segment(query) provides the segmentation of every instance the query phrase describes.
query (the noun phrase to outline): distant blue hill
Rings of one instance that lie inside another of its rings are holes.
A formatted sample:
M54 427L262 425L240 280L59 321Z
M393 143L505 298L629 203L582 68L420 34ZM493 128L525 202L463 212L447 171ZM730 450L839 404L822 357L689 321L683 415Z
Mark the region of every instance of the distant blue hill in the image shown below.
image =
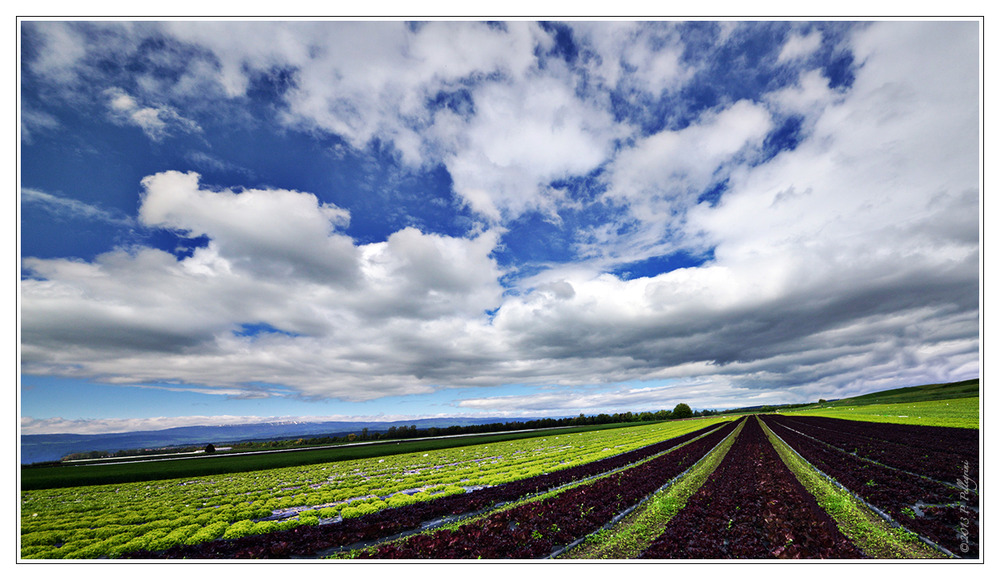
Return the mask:
M372 433L387 431L391 427L407 427L414 425L419 429L435 427L464 426L533 420L538 418L483 418L451 417L390 422L283 422L206 426L179 427L161 430L89 435L85 434L52 434L22 435L20 439L21 463L26 464L47 461L56 461L71 453L95 451L106 451L111 453L122 450L194 445L229 443L251 440L271 440L304 437L341 436L367 428Z

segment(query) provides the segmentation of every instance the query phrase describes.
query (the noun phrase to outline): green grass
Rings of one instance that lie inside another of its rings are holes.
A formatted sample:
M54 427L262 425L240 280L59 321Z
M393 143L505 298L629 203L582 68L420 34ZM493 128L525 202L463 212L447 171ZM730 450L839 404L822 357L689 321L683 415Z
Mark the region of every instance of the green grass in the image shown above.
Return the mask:
M980 400L978 396L966 398L885 404L871 404L855 406L842 406L824 405L820 407L789 410L780 413L790 415L819 416L843 419L874 422L967 428L978 429L980 424L979 408Z
M952 383L922 385L888 390L843 399L824 404L828 406L851 406L875 404L909 403L917 402L976 397L980 395L979 379L973 379Z
M783 461L803 485L816 499L818 503L833 519L842 533L869 557L881 559L906 559L945 558L946 556L923 543L913 534L892 526L857 500L848 492L833 485L810 464L794 453L773 434L766 426L761 424Z
M188 478L310 465L470 446L496 442L636 426L642 423L618 423L613 424L542 430L519 433L506 433L461 437L446 437L413 441L389 441L384 443L316 449L281 451L270 453L201 455L193 458L173 461L129 462L114 465L98 464L91 465L21 466L21 490L30 490Z
M976 397L980 396L980 388L979 379L972 379L963 381L951 383L931 384L893 389L818 403L813 403L805 406L797 405L791 408L800 409L806 409L852 407L883 404L911 403Z
M655 495L646 503L612 527L595 533L577 547L561 555L559 559L629 559L638 557L664 530L667 524L686 504L688 498L696 492L719 465L743 428L744 422L715 450L696 464L688 473L669 488Z

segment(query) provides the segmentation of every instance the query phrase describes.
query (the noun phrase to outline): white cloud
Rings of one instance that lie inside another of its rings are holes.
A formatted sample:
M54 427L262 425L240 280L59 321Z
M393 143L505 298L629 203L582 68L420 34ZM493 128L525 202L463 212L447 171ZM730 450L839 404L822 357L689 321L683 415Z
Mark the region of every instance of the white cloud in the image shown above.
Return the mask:
M546 40L534 22L510 22L504 31L473 22L431 22L412 28L402 22L277 22L209 23L174 22L166 24L166 30L175 38L211 50L218 60L218 69L202 71L213 76L230 98L244 96L253 76L278 68L294 70L294 82L285 95L288 123L309 128L317 128L340 135L357 148L363 148L375 139L395 144L407 162L417 164L424 161L421 140L413 130L431 121L425 103L442 91L460 88L464 80L495 75L516 79L534 64L534 46ZM270 42L258 42L266 36Z
M69 23L61 22L51 22L44 25L30 25L34 33L38 35L45 48L39 51L39 55L31 65L32 70L50 78L57 83L66 83L75 81L78 74L76 68L85 57L87 52L87 38Z
M349 212L330 204L321 204L313 194L282 190L248 190L237 193L230 190L213 191L199 188L199 175L194 173L165 172L142 179L143 192L139 218L145 225L174 229L190 237L208 236L223 258L269 276L302 276L338 284L351 284L357 275L357 251L349 237L335 232L335 228L346 226L349 220Z
M657 97L666 92L677 91L695 72L682 61L684 45L679 35L675 33L670 23L649 23L618 21L614 22L573 22L569 24L580 43L589 51L583 64L594 81L607 87L624 89L626 95L636 91L650 97Z
M474 319L487 310L499 305L502 290L497 281L501 273L494 262L489 257L498 242L498 236L491 232L470 240L423 233L413 228L407 228L391 235L386 242L369 244L363 247L363 267L367 292L363 295L358 295L356 307L372 316L385 316L391 313L430 319L461 312Z
M717 208L700 207L690 213L689 228L707 236L715 247L716 267L732 272L734 288L745 288L745 294L814 305L817 317L840 317L840 325L850 326L881 312L895 322L882 333L872 321L861 344L899 341L885 352L918 352L923 339L916 336L940 325L964 328L961 341L965 354L977 351L976 298L978 271L978 208L976 44L974 25L964 32L955 29L940 46L926 46L940 29L919 23L891 23L868 27L854 39L863 65L851 90L833 105L820 98L816 104L824 106L809 137L793 151L783 152L766 164L736 172L730 189ZM875 376L878 364L888 364L897 375L908 372L908 363L926 373L939 372L939 366L920 356L881 363L862 353L856 364ZM824 336L816 319L815 337ZM761 288L759 280L768 280L769 288ZM936 316L925 316L928 307Z
M185 159L197 167L215 171L235 173L247 178L252 178L255 174L250 168L243 167L202 151L191 151L185 154Z
M809 125L815 122L815 118L825 110L827 106L834 104L842 93L830 89L829 82L823 75L821 70L815 69L802 72L799 76L798 83L767 95L769 102L775 105L780 112L787 114L794 114L808 117Z
M527 78L512 84L484 84L473 91L476 114L468 119L460 119L454 114L440 113L433 128L456 191L476 212L497 221L503 216L515 217L531 209L553 214L556 210L554 200L547 192L547 186L553 180L586 174L604 162L612 152L614 139L624 135L608 111L579 99L567 83L553 77L540 76Z
M189 133L201 132L201 128L195 122L180 115L172 108L167 106L151 107L140 105L135 98L118 88L113 88L105 91L105 95L108 100L108 107L111 118L117 123L132 125L138 127L153 141L160 141L171 134L173 130Z
M625 200L636 216L653 217L678 208L693 205L697 195L710 185L718 170L744 150L759 146L771 127L770 115L763 107L747 101L741 101L720 111L707 112L696 122L681 130L665 130L640 140L635 146L620 152L609 169L609 191L605 196L612 200Z
M631 147L621 150L610 164L605 175L608 188L603 195L604 201L627 208L629 218L639 224L639 228L620 233L620 224L606 224L581 240L581 250L584 255L612 257L618 259L627 256L635 260L669 253L684 246L677 234L688 210L696 205L699 195L717 181L722 181L731 171L752 160L772 126L771 117L765 107L745 100L720 110L706 112L695 122L683 129L662 131L639 140Z
M22 105L20 113L20 122L21 138L22 142L29 145L33 143L36 134L48 132L58 128L61 125L56 117L47 113L33 109L30 106Z
M703 114L688 126L630 140L599 97L581 88L578 73L561 66L539 67L533 48L552 42L534 23L511 23L505 32L470 23L435 23L409 30L404 24L366 27L262 24L230 27L168 24L175 37L211 50L218 63L187 71L184 88L216 82L234 99L245 93L253 75L277 66L294 68L294 86L286 95L288 124L338 133L358 148L378 139L393 143L407 163L443 162L458 194L475 211L496 223L531 210L553 215L563 201L546 187L551 180L606 168L603 203L627 213L633 229L611 222L593 229L580 248L596 260L548 270L505 293L495 257L503 225L467 239L406 228L375 244L359 244L343 232L350 215L310 193L277 189L212 189L193 174L166 171L144 179L140 223L210 240L185 258L148 248L116 249L91 262L25 258L22 285L22 372L92 377L114 384L169 382L240 391L253 382L281 384L301 396L359 401L457 386L540 384L562 387L558 397L472 398L468 408L561 409L560 400L578 405L645 404L670 390L573 395L572 386L707 377L734 396L713 399L722 407L752 392L788 401L785 388L818 396L925 377L962 379L978 372L978 104L976 23L873 23L848 40L858 66L852 87L833 92L819 71L800 72L796 86L768 94L762 102L738 101ZM654 64L643 32L617 24L608 38L583 35L600 56L581 64L602 88L633 82L649 95L675 90L688 76L671 44ZM713 248L712 262L647 278L624 280L602 271L600 259L638 259L680 248ZM773 126L772 113L805 117L799 146L765 161L757 153ZM137 96L108 93L122 117L156 134L174 119ZM99 209L25 189L29 200L105 220ZM36 65L55 75L65 75L84 58L67 47ZM441 92L461 93L465 110L430 109L426 101ZM696 203L701 192L726 177L730 185L715 207ZM814 51L818 36L790 39L788 59ZM277 331L248 336L240 328L265 324ZM643 75L629 76L627 63L647 63Z
M78 219L93 220L119 226L135 226L134 220L128 216L108 210L70 198L51 194L35 189L22 187L20 199L22 204L29 204L41 206L51 213L67 219Z
M457 194L474 210L491 221L533 210L554 211L554 202L546 187L550 180L587 173L608 157L612 139L620 135L609 112L574 95L572 77L555 66L540 72L535 50L545 51L552 41L534 22L508 22L504 28L491 28L482 23L432 22L411 28L402 23L245 23L222 26L205 23L169 23L166 28L177 38L212 50L219 60L218 80L230 97L244 95L252 75L280 66L294 70L294 82L285 95L287 124L308 129L319 129L337 134L360 150L376 140L393 145L407 165L444 163L453 177ZM472 94L472 112L463 116L444 109L435 111L427 105L439 95L464 90ZM670 63L664 63L655 82L662 82ZM255 42L264 35L274 42Z
M734 115L733 120L757 119L744 124L703 123L692 127L698 140L673 133L659 134L619 155L612 168L610 195L635 195L629 208L648 208L641 215L651 222L672 203L688 216L682 240L706 239L716 258L703 266L625 281L576 266L553 269L523 283L528 292L508 299L494 320L525 356L535 356L538 368L575 368L577 380L588 381L585 369L620 380L600 364L613 361L621 375L644 379L692 376L726 376L733 384L755 387L813 384L816 391L845 388L860 392L887 381L954 380L976 374L978 350L978 226L975 34L950 34L948 46L914 50L930 36L919 25L889 26L869 28L856 39L866 60L853 89L845 95L824 95L814 74L803 75L804 92L815 90L816 98L800 99L795 105L813 119L800 146L759 165L732 164L730 188L717 207L693 206L689 183L705 186L712 169L727 161L748 135L760 140L766 130L767 115L756 106L743 106L753 115ZM543 290L558 281L572 286L573 294L559 295ZM950 61L963 63L967 70L946 70Z
M783 152L769 163L736 173L731 191L716 210L701 207L691 225L712 233L717 255L729 257L774 254L826 248L852 262L878 256L921 255L951 259L961 255L950 254L954 244L927 243L926 237L938 230L933 221L959 219L975 232L978 182L977 93L974 35L963 42L956 33L945 47L923 48L929 38L919 25L899 23L868 28L856 40L864 48L876 37L884 41L877 50L869 47L858 56L866 60L851 91L840 102L823 108L810 137L793 151ZM952 241L976 252L975 236Z
M119 249L99 256L94 262L27 258L22 263L29 276L22 281L22 370L73 376L100 376L114 385L165 382L200 384L230 390L259 382L286 385L302 395L364 400L388 395L428 391L438 380L464 370L464 365L491 355L485 311L498 307L502 290L497 279L502 275L491 256L499 238L491 231L470 239L425 234L409 227L394 234L385 242L359 246L334 229L349 217L341 208L319 203L313 194L281 190L212 191L201 187L197 174L166 172L145 178L140 217L141 223L209 237L209 243L183 259L152 248ZM246 335L244 327L262 324L278 331Z
M778 62L792 61L806 57L813 53L821 46L823 38L822 33L818 30L814 30L806 34L792 33L781 50L778 57Z
M405 164L416 167L445 163L452 176L458 196L474 210L491 221L539 209L553 216L559 200L546 186L554 179L585 174L609 158L614 140L630 131L615 124L604 93L575 94L580 75L550 59L543 68L537 55L551 48L554 40L535 22L512 21L499 28L476 22L432 22L411 26L401 22L167 22L100 30L117 52L109 54L80 27L40 26L50 62L39 59L34 68L66 76L59 89L78 88L88 80L111 83L114 77L100 78L99 60L156 59L156 64L172 72L173 82L144 73L135 76L135 87L103 89L107 109L116 122L140 127L152 140L161 140L173 132L200 132L197 123L178 112L197 100L216 95L238 103L255 80L281 71L288 74L288 84L281 90L279 118L293 128L337 134L358 150L377 143L392 146ZM625 53L607 56L651 74L641 82L650 90L679 82L678 45L670 51L652 51L647 28L639 38L624 37L613 49ZM431 104L440 96L464 92L471 94L471 110L457 115ZM164 50L149 54L140 51L141 40L152 35L168 43ZM62 36L74 36L79 46L77 52L60 50Z

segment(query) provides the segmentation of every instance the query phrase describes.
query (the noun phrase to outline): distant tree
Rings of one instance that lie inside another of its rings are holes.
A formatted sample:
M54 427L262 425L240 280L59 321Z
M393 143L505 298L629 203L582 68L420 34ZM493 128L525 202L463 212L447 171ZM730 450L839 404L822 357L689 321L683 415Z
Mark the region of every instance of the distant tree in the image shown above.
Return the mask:
M204 453L215 453L216 449L214 445L210 443L204 448Z
M819 404L823 404L827 402L826 400L821 398L818 401Z
M678 403L675 407L672 412L672 419L684 419L692 417L693 413L691 409L688 405L683 403Z

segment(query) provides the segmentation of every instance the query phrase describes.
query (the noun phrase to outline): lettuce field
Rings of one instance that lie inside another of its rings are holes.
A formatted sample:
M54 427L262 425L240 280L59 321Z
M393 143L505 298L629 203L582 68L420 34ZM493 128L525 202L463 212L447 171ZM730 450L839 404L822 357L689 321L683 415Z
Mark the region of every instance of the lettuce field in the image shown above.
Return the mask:
M979 558L979 433L977 429L882 424L814 416L754 415L706 418L556 435L296 467L167 480L21 491L20 501L20 558L27 560L76 559L215 559L288 558L441 560L448 559L524 560L541 558L756 559ZM629 537L626 553L609 544Z

